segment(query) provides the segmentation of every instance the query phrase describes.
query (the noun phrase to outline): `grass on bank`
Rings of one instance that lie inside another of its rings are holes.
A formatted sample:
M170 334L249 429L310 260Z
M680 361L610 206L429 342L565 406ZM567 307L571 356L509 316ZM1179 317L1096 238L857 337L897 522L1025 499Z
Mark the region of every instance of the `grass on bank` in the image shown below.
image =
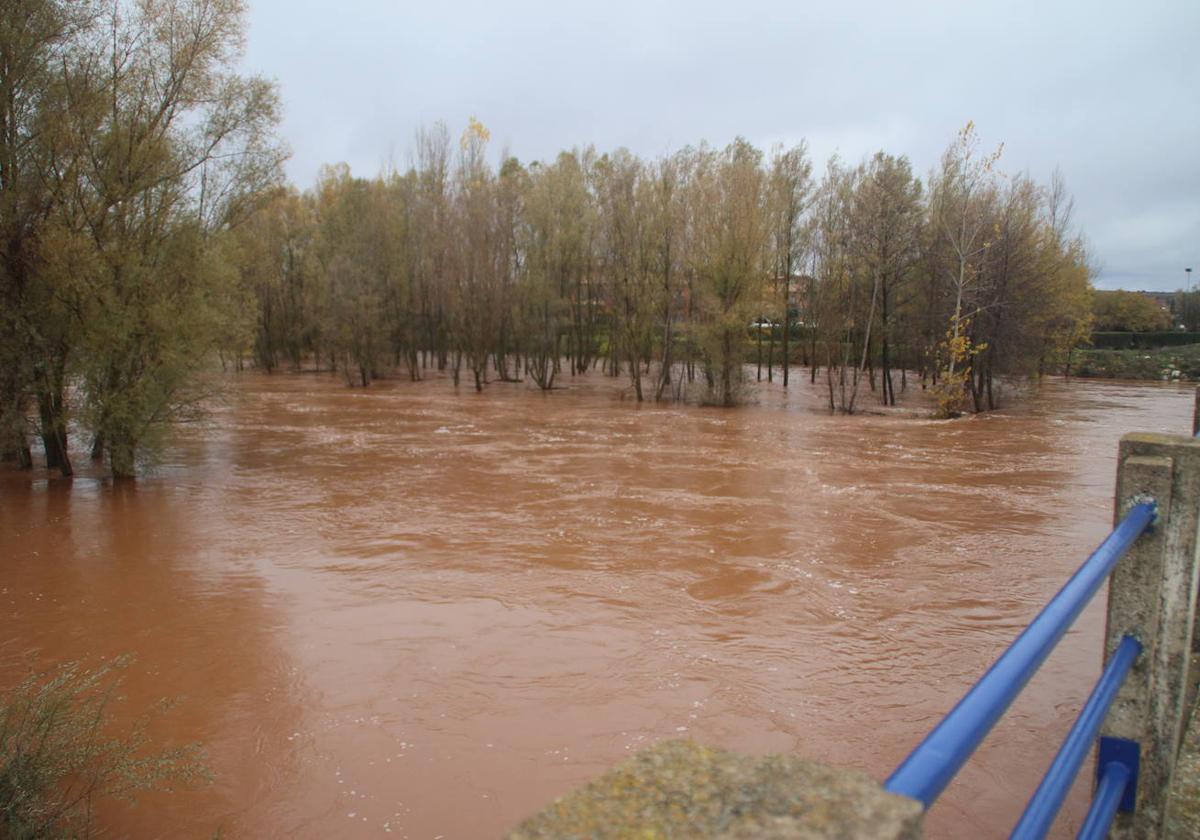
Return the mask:
M112 797L131 799L137 791L169 789L174 784L207 778L197 746L152 750L145 730L149 720L166 707L162 704L121 732L115 734L106 712L120 684L120 672L129 662L123 658L91 669L72 662L30 677L0 695L0 837L22 840L87 837L94 831L92 808L97 799Z
M1074 351L1071 369L1072 375L1083 377L1152 380L1166 381L1177 380L1200 381L1200 343L1182 346L1153 349L1087 349Z

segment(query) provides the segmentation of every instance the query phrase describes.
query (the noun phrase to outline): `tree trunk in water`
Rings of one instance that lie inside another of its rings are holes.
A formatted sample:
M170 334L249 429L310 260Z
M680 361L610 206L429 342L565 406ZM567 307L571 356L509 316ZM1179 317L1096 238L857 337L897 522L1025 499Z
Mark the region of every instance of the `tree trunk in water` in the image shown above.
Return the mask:
M881 378L883 385L883 404L895 406L895 398L894 387L892 383L890 364L890 349L886 327L886 317L881 342Z
M788 386L790 361L789 356L789 318L785 312L782 337L782 383L785 388Z
M31 448L28 445L18 444L0 452L0 463L13 463L19 470L28 470L32 468L33 464Z
M48 469L59 469L63 476L72 476L73 470L69 458L65 409L61 384L51 390L47 390L38 394L38 405L41 424L41 436L44 445Z
M113 441L109 447L111 467L114 479L131 479L135 477L135 457L136 445L132 442L117 439Z
M409 371L410 381L416 382L420 380L420 365L418 352L414 349L410 349L406 354L407 365Z
M670 320L668 316L664 326L663 349L663 356L655 391L655 398L656 402L662 401L666 387L671 384L672 367L673 363L672 345L673 339Z
M882 331L880 339L881 346L880 355L880 379L883 405L888 406L895 404L895 396L890 365L890 349L888 339L886 319L882 326Z
M762 382L762 340L761 317L757 332L757 364L756 381Z
M637 402L644 402L642 387L642 373L635 355L632 351L629 358L630 374L632 382L634 386Z
M768 344L767 374L768 382L773 382L774 352L775 340L774 329L773 326Z
M882 283L881 294L881 379L883 386L883 405L895 405L894 387L892 387L889 336L890 328L889 288L886 280Z
M32 465L31 453L28 441L27 402L24 383L17 370L12 367L6 368L0 367L0 462L16 464L20 469L30 469Z
M983 384L984 372L982 366L982 360L973 360L970 367L967 371L967 377L970 388L973 408L975 413L981 413L983 409Z
M721 377L722 402L725 407L732 407L735 403L732 391L733 379L733 342L730 330L726 329L723 336L723 355Z
M817 355L816 348L816 328L812 329L812 336L810 340L810 352L809 357L811 362L810 375L810 384L815 384L818 373Z

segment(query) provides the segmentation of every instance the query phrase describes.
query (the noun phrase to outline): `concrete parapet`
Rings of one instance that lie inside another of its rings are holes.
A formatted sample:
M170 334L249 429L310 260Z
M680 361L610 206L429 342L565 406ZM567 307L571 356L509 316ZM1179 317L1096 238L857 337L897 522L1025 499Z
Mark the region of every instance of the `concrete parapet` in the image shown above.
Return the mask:
M1164 835L1165 840L1191 840L1200 836L1200 716L1193 705L1191 718L1180 749L1170 790Z
M666 741L644 751L529 818L508 835L508 840L577 840L699 838L730 840L782 840L786 838L860 838L864 840L916 840L921 837L922 809L919 802L889 793L863 773L830 767L788 755L749 757L684 741Z
M1158 503L1158 516L1150 532L1143 536L1117 565L1110 581L1105 657L1111 656L1124 633L1134 635L1146 648L1116 698L1101 734L1139 742L1141 754L1136 814L1118 816L1111 836L1122 838L1157 838L1163 835L1167 798L1178 754L1193 676L1190 669L1198 578L1197 531L1200 526L1200 443L1191 438L1153 434L1130 434L1121 440L1115 518L1119 520L1131 506L1152 496Z

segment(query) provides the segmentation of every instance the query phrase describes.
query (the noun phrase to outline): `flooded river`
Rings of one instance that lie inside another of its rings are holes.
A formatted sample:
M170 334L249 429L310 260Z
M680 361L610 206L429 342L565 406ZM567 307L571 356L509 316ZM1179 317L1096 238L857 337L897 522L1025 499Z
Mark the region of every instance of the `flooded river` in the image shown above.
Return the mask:
M793 752L885 777L1109 530L1117 438L1131 430L1190 431L1191 388L1053 380L1000 414L946 423L905 416L829 417L805 381L789 392L764 385L759 405L732 410L635 405L609 379L593 376L550 394L495 382L482 396L439 380L348 389L329 376L243 376L205 424L185 428L154 473L126 487L84 474L73 481L0 472L0 685L10 685L27 664L134 654L117 715L169 696L179 701L153 728L158 739L204 744L213 784L101 810L108 836L230 838L493 838L554 798L657 740L684 736L748 753ZM929 816L930 837L1004 837L1099 672L1104 596L1100 597ZM1078 789L1058 827L1063 836L1078 826L1085 800Z

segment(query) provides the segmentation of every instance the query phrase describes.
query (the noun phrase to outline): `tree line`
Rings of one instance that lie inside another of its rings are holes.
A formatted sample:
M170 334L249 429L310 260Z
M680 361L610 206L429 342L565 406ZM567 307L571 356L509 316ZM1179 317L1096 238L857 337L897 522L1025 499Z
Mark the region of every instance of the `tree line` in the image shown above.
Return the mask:
M492 380L531 379L541 389L592 367L627 378L636 399L681 400L692 394L721 406L738 403L753 362L759 378L788 380L796 363L825 389L831 410L854 412L868 387L883 404L894 404L911 371L925 387L936 388L941 414L996 407L995 377L1042 372L1090 332L1090 272L1083 242L1070 228L1071 203L1058 176L1043 187L1024 174L1005 176L997 167L998 153L981 154L973 126L965 128L924 183L906 159L881 152L853 167L835 158L817 178L805 144L763 152L740 138L721 150L702 145L647 161L623 149L602 155L591 147L562 152L554 161L523 164L507 153L488 166L487 129L473 119L455 144L444 124L418 134L413 164L369 179L354 177L345 164L324 168L313 190L279 189L242 230L245 287L258 303L254 342L243 349L266 371L316 361L361 386L396 369L415 380L436 369L481 390Z
M32 438L40 438L49 467L72 473L68 434L81 435L117 477L133 475L138 455L168 423L190 415L212 392L216 360L239 367L247 357L264 370L310 366L337 371L356 386L397 371L415 380L437 371L482 391L492 381L528 380L550 391L565 377L596 369L627 378L636 400L701 400L730 407L741 400L751 377L789 382L796 364L826 393L831 410L854 413L868 396L890 405L912 377L935 392L943 416L997 406L996 378L1040 372L1089 332L1090 271L1060 178L1041 186L1025 174L1005 175L968 124L923 181L906 158L881 152L853 166L835 158L817 175L805 144L765 152L740 139L719 150L703 144L653 159L586 148L565 151L549 162L523 163L506 153L490 157L488 129L473 119L457 139L442 123L417 133L411 165L362 179L341 164L324 168L313 188L301 192L282 181L277 92L270 83L237 72L245 12L240 0L12 0L0 13L0 457L29 467Z

